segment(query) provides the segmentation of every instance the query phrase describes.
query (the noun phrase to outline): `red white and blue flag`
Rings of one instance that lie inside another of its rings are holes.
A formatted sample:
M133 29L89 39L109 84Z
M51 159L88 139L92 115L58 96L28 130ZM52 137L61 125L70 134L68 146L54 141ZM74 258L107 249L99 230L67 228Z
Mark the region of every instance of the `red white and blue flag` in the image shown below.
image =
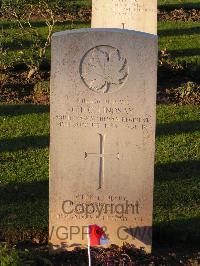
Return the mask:
M100 245L104 245L108 244L108 238L107 238L105 233L103 229L104 228L100 226L95 224L93 225L89 225L89 243L91 247Z
M101 226L95 224L93 225L89 225L88 228L88 250L89 266L91 266L91 260L90 247L93 247L101 245L105 245L109 243L108 239L105 233L105 232Z

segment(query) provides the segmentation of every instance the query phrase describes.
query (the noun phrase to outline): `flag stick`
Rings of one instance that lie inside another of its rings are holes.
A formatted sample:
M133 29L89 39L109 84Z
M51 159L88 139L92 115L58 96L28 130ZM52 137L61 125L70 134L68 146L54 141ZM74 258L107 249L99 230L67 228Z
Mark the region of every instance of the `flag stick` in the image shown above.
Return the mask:
M87 265L92 266L91 262L91 258L90 245L90 226L88 226L88 231L87 235L88 241L88 260L89 264Z

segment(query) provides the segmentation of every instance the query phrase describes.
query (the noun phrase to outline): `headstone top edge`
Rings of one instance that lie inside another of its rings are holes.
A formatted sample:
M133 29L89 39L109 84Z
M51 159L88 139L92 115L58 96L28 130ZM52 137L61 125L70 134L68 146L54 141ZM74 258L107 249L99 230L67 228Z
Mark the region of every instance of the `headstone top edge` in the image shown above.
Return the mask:
M63 31L57 32L52 35L52 39L55 37L60 37L64 35L72 34L83 33L101 32L118 33L126 33L137 36L140 36L157 40L158 38L158 36L157 35L144 32L137 31L133 30L126 29L112 28L82 28L80 29L67 30Z

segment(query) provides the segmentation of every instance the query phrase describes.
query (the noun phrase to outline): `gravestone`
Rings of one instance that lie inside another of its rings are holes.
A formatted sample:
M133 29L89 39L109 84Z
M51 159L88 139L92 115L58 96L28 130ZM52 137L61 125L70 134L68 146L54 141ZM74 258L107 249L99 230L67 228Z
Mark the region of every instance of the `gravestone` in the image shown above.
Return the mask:
M157 0L92 0L92 28L118 28L122 29L124 28L153 34L157 34Z
M49 241L54 249L72 249L77 246L86 247L88 242L87 238L88 226L95 224L103 226L109 240L109 244L116 244L121 245L125 242L133 244L139 247L144 247L148 253L151 249L151 241L154 167L155 130L156 88L157 50L157 37L153 35L126 30L114 29L80 29L53 34L52 43L51 103L50 177L50 208Z

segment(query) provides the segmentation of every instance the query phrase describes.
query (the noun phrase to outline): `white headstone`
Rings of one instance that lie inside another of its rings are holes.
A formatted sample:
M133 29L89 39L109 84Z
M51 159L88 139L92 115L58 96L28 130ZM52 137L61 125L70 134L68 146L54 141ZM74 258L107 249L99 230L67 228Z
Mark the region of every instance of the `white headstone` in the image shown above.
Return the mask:
M112 28L129 29L149 33L153 34L157 34L157 0L92 0L92 28Z
M78 246L87 247L87 229L89 225L97 224L105 227L109 239L109 243L121 245L126 242L142 247L147 251L151 251L151 239L153 195L155 132L157 50L157 36L126 30L104 29L82 29L57 33L53 35L52 42L51 106L50 181L50 223L49 227L50 237L50 243L56 248L60 247L70 249Z

